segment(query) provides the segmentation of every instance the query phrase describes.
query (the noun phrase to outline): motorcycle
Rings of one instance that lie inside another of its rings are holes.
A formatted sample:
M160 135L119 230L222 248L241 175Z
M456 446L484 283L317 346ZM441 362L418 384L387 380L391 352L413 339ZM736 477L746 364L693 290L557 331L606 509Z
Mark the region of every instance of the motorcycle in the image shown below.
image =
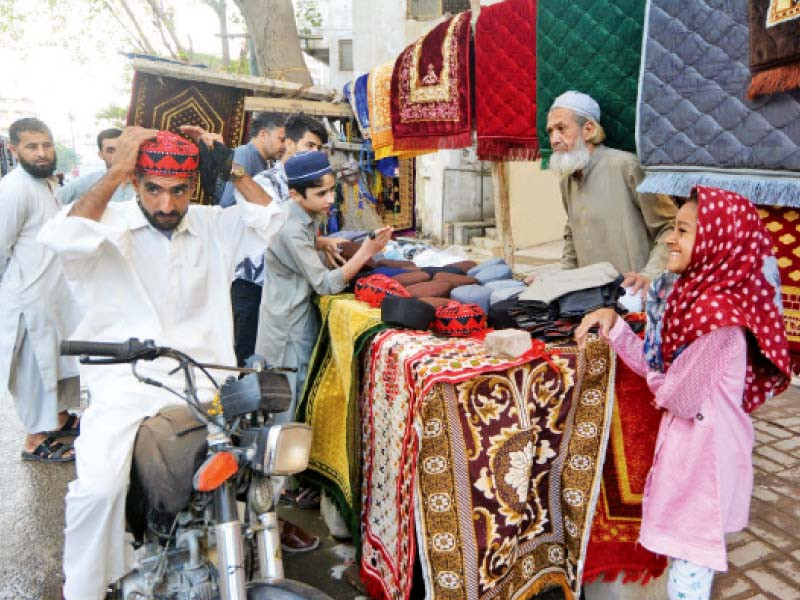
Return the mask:
M256 358L242 368L200 363L177 349L156 346L152 340L131 339L122 343L62 341L60 354L79 356L81 364L96 365L130 363L134 376L144 384L157 386L182 398L186 404L166 410L141 424L134 451L131 481L126 504L128 528L135 538L135 562L132 570L112 586L106 598L124 600L234 600L293 599L331 600L326 594L306 584L284 578L278 518L272 478L299 473L307 468L311 444L311 427L301 423L272 424L271 414L286 411L292 398L284 369L269 367ZM181 392L137 372L137 363L165 357L175 360L184 377L184 388ZM210 380L218 393L209 405L198 401L195 370ZM211 374L211 369L246 373L241 379L231 376L220 386ZM239 503L244 504L244 520L240 519Z

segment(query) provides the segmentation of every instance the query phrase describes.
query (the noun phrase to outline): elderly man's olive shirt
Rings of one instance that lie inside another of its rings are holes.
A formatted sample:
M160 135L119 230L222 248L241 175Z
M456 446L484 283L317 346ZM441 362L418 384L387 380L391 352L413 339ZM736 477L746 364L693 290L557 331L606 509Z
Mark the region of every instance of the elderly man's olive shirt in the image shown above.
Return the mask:
M621 273L638 272L652 279L662 272L668 258L668 251L662 242L672 229L677 207L667 195L640 194L635 190L645 176L635 155L600 145L593 150L588 165L580 175L564 176L560 182L562 198L568 218L564 233L565 244L562 256L562 267L566 269L581 267L600 262L610 262Z

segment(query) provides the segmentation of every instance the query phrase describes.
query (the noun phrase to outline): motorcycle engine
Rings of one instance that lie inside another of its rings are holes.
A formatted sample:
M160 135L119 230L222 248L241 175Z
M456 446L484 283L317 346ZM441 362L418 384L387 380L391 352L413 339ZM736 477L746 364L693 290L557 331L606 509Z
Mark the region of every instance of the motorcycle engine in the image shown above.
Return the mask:
M118 582L118 599L123 600L167 599L172 600L215 600L219 599L216 569L205 558L199 555L195 536L189 531L190 542L167 551L164 565L164 548L155 544L145 544L136 550L136 561L134 569ZM161 582L152 587L157 579ZM157 578L160 569L163 575Z

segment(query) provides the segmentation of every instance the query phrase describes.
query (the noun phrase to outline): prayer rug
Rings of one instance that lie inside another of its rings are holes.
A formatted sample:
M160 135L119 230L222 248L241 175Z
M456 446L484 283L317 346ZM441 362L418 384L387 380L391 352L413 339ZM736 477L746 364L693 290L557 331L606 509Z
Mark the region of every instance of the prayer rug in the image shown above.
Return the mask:
M368 107L370 127L370 137L376 161L391 156L398 156L402 158L410 158L426 153L421 151L417 152L399 152L395 150L392 129L391 100L390 101L392 76L395 61L389 61L378 66L369 73L368 82Z
M607 394L614 375L607 346L593 338L586 363L580 362L573 346L551 354L538 344L529 354L511 362L489 357L477 339L440 339L421 332L387 331L373 339L362 398L363 458L361 576L372 598L406 600L411 590L417 527L428 598L528 598L546 587L562 586L568 599L578 596L590 521L600 481L600 471L611 407Z
M357 396L358 392L358 358L362 350L376 333L387 326L380 319L380 311L354 299L352 294L319 297L319 303L322 320L322 327L309 365L306 388L297 410L297 420L311 424L314 433L308 471L304 474L319 483L333 498L354 535L354 539L358 539L360 504L360 431Z
M788 339L793 372L800 375L800 243L800 211L791 208L760 206L758 211L763 223L772 236L778 268L780 273L784 320Z
M666 558L652 553L638 544L642 512L642 498L646 481L652 462L662 413L650 405L653 398L645 379L629 369L621 359L616 358L615 398L608 447L603 468L602 484L593 522L583 578L585 583L603 575L603 581L614 581L620 573L624 574L624 583L638 582L644 586L650 579L660 577L667 565Z
M199 125L210 132L221 134L227 147L234 148L242 144L244 136L244 108L245 90L145 73L135 71L130 105L128 112L127 124L170 131L182 136L178 128L182 125ZM208 203L199 181L191 200L195 202Z
M478 158L482 160L536 160L539 148L536 126L536 0L508 0L482 8L475 29L475 96Z
M439 24L404 50L395 62L391 82L390 100L392 133L396 150L412 150L449 149L467 147L472 143L471 117L472 119L470 56L471 26L471 11L465 11Z
M537 0L537 15L536 38L537 47L536 86L537 125L542 156L546 162L552 152L546 130L547 114L555 98L565 91L576 90L589 94L599 103L602 114L601 123L607 135L606 144L610 147L635 153L637 149L635 137L636 107L645 1L639 0Z
M800 3L796 0L750 0L750 45L749 66L752 77L747 97L753 99L761 95L778 93L800 88Z
M697 0L689 3L671 0L648 0L645 28L637 121L638 157L647 175L638 188L639 192L687 196L693 187L701 185L733 191L760 205L800 206L800 90L766 96L754 102L746 98L751 75L748 68L749 0Z

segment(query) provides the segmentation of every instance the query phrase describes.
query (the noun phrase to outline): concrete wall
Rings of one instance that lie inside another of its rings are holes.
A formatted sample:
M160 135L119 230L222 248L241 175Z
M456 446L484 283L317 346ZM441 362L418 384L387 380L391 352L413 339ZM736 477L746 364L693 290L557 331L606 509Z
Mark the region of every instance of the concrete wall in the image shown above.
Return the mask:
M515 248L520 249L562 238L566 218L556 177L552 172L540 170L540 161L509 163L511 221L512 235Z

